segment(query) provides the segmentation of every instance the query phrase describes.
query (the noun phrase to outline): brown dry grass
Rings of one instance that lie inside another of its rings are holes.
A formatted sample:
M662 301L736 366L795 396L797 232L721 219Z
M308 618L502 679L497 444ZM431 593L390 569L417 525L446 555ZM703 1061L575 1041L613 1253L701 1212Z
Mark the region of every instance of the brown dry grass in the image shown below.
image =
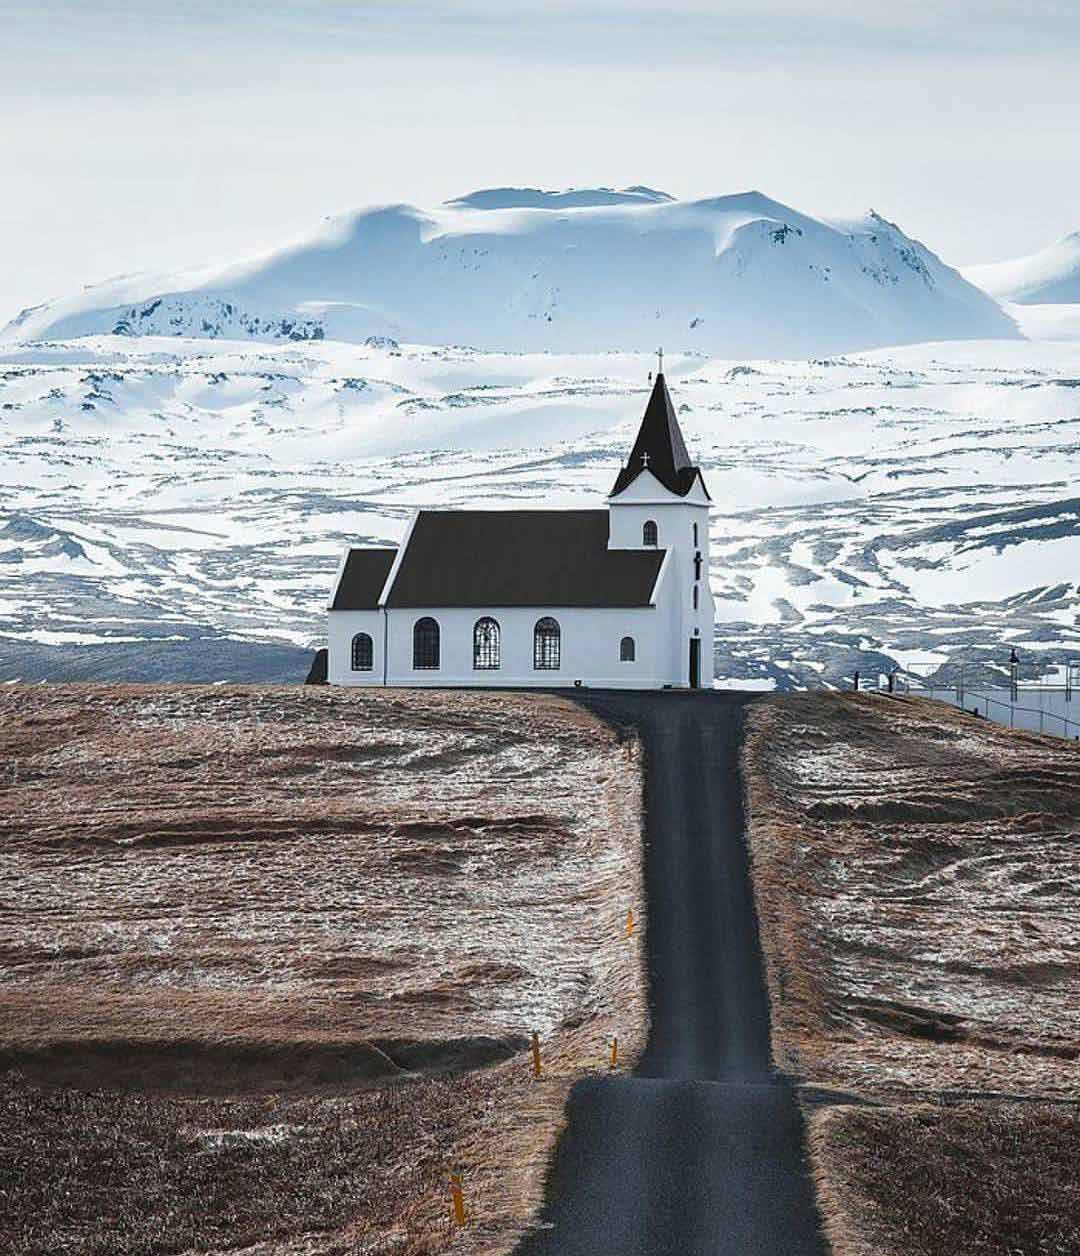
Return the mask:
M745 761L752 860L773 1011L774 1052L779 1064L812 1083L864 1093L887 1105L875 1110L840 1107L813 1115L811 1144L822 1206L834 1249L845 1256L894 1253L1070 1252L1078 1250L1076 1222L1080 1171L1080 1119L1066 1101L1076 1098L1080 1047L1080 746L1012 731L923 700L819 693L760 703L750 712ZM1060 1109L1013 1102L1002 1097L1064 1100ZM948 1094L968 1098L953 1108L923 1106Z
M9 1180L0 1243L7 1250L167 1252L262 1241L269 1251L488 1251L508 1247L540 1200L544 1168L571 1081L605 1065L607 1037L616 1032L627 1065L643 1045L646 1017L640 931L627 943L621 927L629 903L640 912L641 789L638 750L572 704L542 695L159 686L14 686L0 691L0 961L0 1062L21 1072L6 1094L25 1114L19 1153L30 1162L56 1119L54 1101L74 1105L66 1155ZM198 1173L224 1152L192 1151L192 1130L285 1126L281 1145L242 1139L224 1191L204 1197ZM447 1226L446 1172L451 1163L463 1168L472 1223L455 1237ZM546 1077L530 1079L524 1042L532 1028L542 1034ZM108 1215L124 1215L124 1246L109 1247ZM105 1160L130 1167L101 1186ZM86 1107L90 1086L113 1093Z
M881 1256L893 1252L911 1256L1070 1256L1080 1250L1080 1109L1048 1106L965 1103L957 1106L896 1106L884 1109L836 1108L815 1114L810 1124L810 1148L834 1250L853 1256Z

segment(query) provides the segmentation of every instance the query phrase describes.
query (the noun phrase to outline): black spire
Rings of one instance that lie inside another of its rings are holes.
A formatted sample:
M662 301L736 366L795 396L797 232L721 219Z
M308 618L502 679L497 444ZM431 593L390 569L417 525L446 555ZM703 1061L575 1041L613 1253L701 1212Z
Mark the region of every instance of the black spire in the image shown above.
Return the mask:
M646 468L669 490L679 496L685 496L701 473L690 460L666 384L664 375L661 371L657 376L638 434L627 463L620 471L610 495L618 495Z

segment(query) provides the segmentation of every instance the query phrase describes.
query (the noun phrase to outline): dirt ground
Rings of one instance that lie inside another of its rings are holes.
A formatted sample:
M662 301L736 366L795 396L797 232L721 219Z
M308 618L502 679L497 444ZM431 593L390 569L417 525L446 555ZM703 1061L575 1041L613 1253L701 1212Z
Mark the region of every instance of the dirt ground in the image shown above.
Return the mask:
M842 1255L1080 1251L1080 745L1013 731L926 700L817 693L761 702L750 709L745 759L751 851L773 1012L773 1046L778 1065L812 1084L860 1095L874 1106L825 1105L811 1114L811 1145L820 1199L835 1250Z
M14 1252L202 1252L255 1243L259 1252L473 1252L505 1250L533 1214L571 1081L608 1067L610 1037L618 1036L620 1066L630 1067L644 1043L647 1019L640 926L626 939L627 909L642 920L640 751L571 703L543 695L245 687L71 685L0 688L0 1067L8 1073L0 1093L0 1248ZM470 1222L462 1232L450 1228L447 1175L460 1168ZM540 1037L545 1075L532 1079L528 1043L534 1029Z

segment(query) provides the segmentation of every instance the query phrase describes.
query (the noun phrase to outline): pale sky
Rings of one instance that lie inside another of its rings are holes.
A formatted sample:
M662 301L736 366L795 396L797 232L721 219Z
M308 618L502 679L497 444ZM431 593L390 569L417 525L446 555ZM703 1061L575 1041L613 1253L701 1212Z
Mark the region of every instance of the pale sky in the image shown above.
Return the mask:
M187 0L0 0L0 324L24 307L124 272L229 261L281 244L342 209L389 200L429 205L484 186L620 186L643 183L681 197L714 196L754 188L810 214L848 215L874 208L956 265L1034 252L1080 224L1080 0L742 1L676 0L670 8L629 0L342 3L338 0Z

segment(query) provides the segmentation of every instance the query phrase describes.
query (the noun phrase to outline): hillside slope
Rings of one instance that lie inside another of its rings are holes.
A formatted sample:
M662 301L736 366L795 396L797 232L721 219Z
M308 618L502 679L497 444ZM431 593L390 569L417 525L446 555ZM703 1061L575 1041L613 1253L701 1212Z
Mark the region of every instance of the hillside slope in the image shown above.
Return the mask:
M638 748L571 703L539 695L363 693L318 687L0 686L0 757L7 808L0 825L0 892L5 902L0 997L0 1250L13 1255L152 1256L256 1247L261 1256L376 1251L411 1256L508 1250L540 1201L545 1165L573 1080L609 1068L609 1037L619 1037L619 1064L631 1068L646 1036L643 928L625 937L626 909L641 917L641 786ZM462 1171L472 1223L462 1236L449 1228L448 1168ZM531 1077L529 1031L540 1033L545 1076Z
M1028 256L1000 262L962 268L964 277L994 297L1020 304L1080 304L1080 230L1068 234L1046 248Z
M617 194L602 188L551 194L531 189L493 189L427 209L402 204L371 207L330 218L307 239L252 261L194 272L124 277L23 312L2 333L5 340L59 339L106 333L305 341L323 338L356 342L379 335L432 344L466 344L490 350L535 351L645 350L656 345L757 357L807 355L932 340L1017 337L1016 326L997 304L893 224L873 212L858 221L826 223L755 192L684 202L638 187Z
M1076 1099L1076 1062L1080 1055L1080 745L1003 728L927 700L832 694L791 696L752 707L745 753L750 813L749 838L773 1010L773 1046L779 1064L813 1084L863 1096L868 1106L837 1103L813 1112L810 1153L835 1256L989 1256L1080 1251L1080 1107Z

